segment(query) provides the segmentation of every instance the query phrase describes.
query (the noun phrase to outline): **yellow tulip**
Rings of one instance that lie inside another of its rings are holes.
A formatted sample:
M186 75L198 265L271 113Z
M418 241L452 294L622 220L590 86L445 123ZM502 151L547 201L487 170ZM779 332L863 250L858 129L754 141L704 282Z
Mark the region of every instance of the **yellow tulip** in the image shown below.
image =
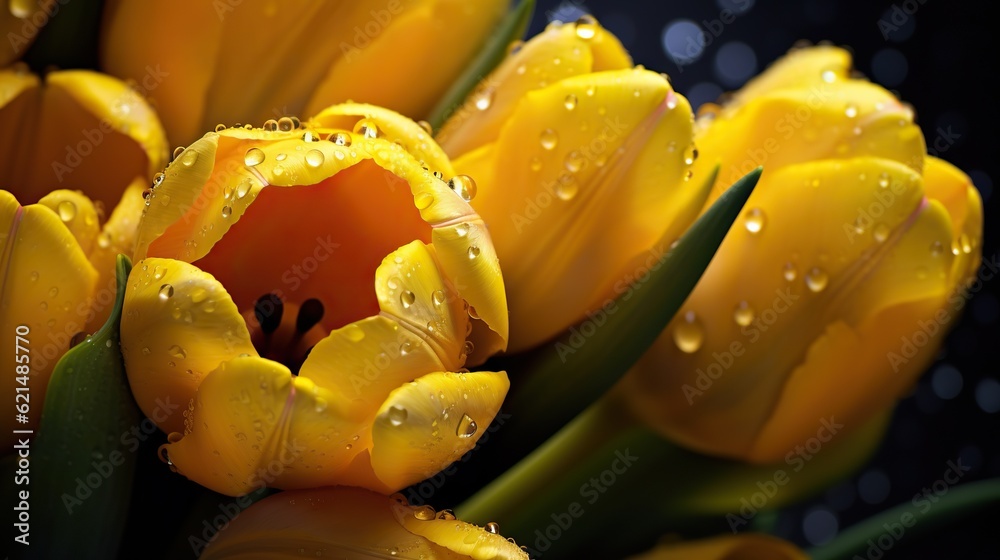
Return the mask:
M574 24L553 24L508 57L445 125L437 138L453 158L456 171L476 177L480 193L473 205L486 220L504 268L512 327L511 351L519 351L537 345L585 318L586 313L627 290L644 263L657 261L668 248L654 246L660 240L677 238L697 215L708 194L696 178L689 181L690 164L696 156L692 143L692 114L686 99L674 92L664 76L633 66L629 57L615 37L587 16Z
M765 165L765 173L747 204L745 214L729 232L711 264L677 316L621 385L622 392L643 418L669 438L699 451L758 462L778 462L796 447L858 429L905 394L932 359L942 337L965 301L961 291L979 266L983 216L980 197L967 176L945 162L926 155L923 139L910 111L883 88L850 76L850 57L840 49L821 47L794 51L737 94L732 104L709 111L699 122L695 139L703 156L696 166L722 165L710 202L747 166Z
M512 542L497 534L493 527L484 528L458 520L446 510L437 513L429 506L412 507L400 496L387 497L357 488L330 487L317 489L281 492L256 503L238 516L209 544L201 558L298 558L304 555L340 558L349 560L392 557L434 560L500 560L527 559L528 555Z
M649 552L631 557L631 560L757 560L763 559L772 560L807 560L808 556L792 544L769 535L748 533L738 535L717 537L695 541L688 541L662 545Z
M136 177L146 181L165 164L167 156L166 140L158 118L139 92L119 80L96 72L80 70L57 71L46 74L44 81L21 66L0 70L0 121L6 124L0 131L0 186L11 191L24 203L32 203L56 188L81 191L102 208L113 208Z
M145 182L136 181L127 191L107 222L100 226L96 205L79 192L60 190L48 194L35 204L21 206L12 193L0 191L0 286L0 326L9 334L22 324L30 332L19 346L28 347L30 377L5 375L2 387L4 398L15 403L18 387L28 387L30 411L27 423L15 423L13 416L4 420L3 445L13 445L12 429L33 429L37 427L49 379L55 365L79 334L94 332L107 319L113 305L116 292L114 265L116 254L132 252ZM0 352L5 363L16 364L16 355L25 353L16 349L14 340L8 340Z
M466 338L473 329L489 331L477 338L490 352L503 349L507 336L506 305L498 261L484 223L468 204L476 188L468 177L456 176L443 152L420 126L394 112L367 105L348 104L331 107L301 126L290 118L255 129L235 128L209 133L186 149L155 181L140 228L122 321L122 345L130 384L140 408L171 436L165 451L173 467L192 480L224 494L241 495L262 484L287 489L344 483L390 493L434 474L471 449L493 419L509 386L505 372L460 373L473 346ZM177 403L189 409L183 414L170 414Z
M507 8L509 0L407 0L332 2L305 0L222 0L211 2L195 0L147 2L112 1L106 11L101 61L111 74L133 79L145 86L167 125L168 136L175 142L186 144L217 123L254 122L295 114L314 114L332 104L352 100L384 106L417 119L426 115L476 53ZM158 30L183 30L184 41L167 41Z

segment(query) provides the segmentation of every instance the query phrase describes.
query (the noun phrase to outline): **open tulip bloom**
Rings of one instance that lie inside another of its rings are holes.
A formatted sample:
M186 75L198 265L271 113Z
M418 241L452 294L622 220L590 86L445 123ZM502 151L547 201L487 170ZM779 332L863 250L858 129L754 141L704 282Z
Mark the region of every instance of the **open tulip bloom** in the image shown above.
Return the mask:
M1000 485L991 479L953 490L928 514L915 500L852 527L832 542L805 552L753 516L795 504L857 470L878 447L892 410L933 360L982 261L983 204L968 175L929 152L910 106L852 71L849 52L833 46L798 47L721 102L694 111L665 75L634 64L619 39L588 14L521 41L535 2L416 0L373 2L147 2L120 0L93 6L12 2L0 14L13 48L0 62L0 324L4 329L5 398L16 405L1 438L15 518L10 554L16 558L101 557L510 559L597 557L664 558L851 558L882 537L888 522L925 514L940 521L997 503ZM45 56L70 56L57 37L65 20L100 33L87 69L31 72ZM936 328L911 349L898 342L931 321ZM813 438L827 447L807 458L796 450ZM811 463L803 474L779 480L794 460ZM776 488L747 514L747 497ZM181 40L153 29L185 30Z

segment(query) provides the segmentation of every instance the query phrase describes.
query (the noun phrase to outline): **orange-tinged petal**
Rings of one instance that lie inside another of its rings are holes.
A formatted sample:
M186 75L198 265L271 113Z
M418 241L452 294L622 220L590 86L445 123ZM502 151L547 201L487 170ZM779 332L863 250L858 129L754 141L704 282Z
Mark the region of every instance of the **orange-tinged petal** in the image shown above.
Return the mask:
M746 214L728 234L717 255L678 315L625 381L626 392L650 423L676 440L704 451L759 461L779 461L789 447L815 433L817 423L800 419L834 416L839 421L856 427L892 402L919 372L916 363L900 372L893 371L884 354L904 335L909 335L948 294L952 254L934 250L935 243L951 238L949 219L941 204L923 202L921 180L908 166L888 160L861 158L845 161L829 160L790 166L766 173L746 206ZM856 360L861 352L875 352L864 365ZM786 350L774 353L777 344Z
M661 545L646 553L631 557L631 560L757 560L761 559L774 560L807 560L808 556L792 544L769 535L746 533L737 535L729 535L694 541L686 541Z
M118 254L133 255L138 226L144 204L142 193L148 184L144 178L136 178L124 192L119 202L101 229L87 257L99 274L98 288L93 298L95 314L92 320L88 322L88 332L94 332L105 322L113 307L116 291L115 265Z
M353 130L361 120L375 124L380 136L399 144L432 171L437 171L449 178L455 174L450 161L442 149L425 128L399 113L371 104L345 103L326 108L310 119L310 123L320 127L334 129Z
M457 553L421 535L422 530L430 524L436 527L438 522L422 521L416 530L406 528L413 524L407 519L418 512L422 516L427 516L427 509L401 505L386 497L366 490L344 487L283 492L260 501L243 512L226 527L204 552L202 559L227 558L299 558L303 555L362 560L378 558L423 558L427 560L467 560L470 555ZM498 535L487 534L483 541L491 544L496 553L505 553L495 558L528 558L524 553L511 552L506 545L514 546ZM486 531L463 523L454 533L462 537ZM472 558L490 558L475 554Z
M527 553L510 540L505 539L502 535L490 532L481 527L455 519L450 515L444 512L428 519L428 507L415 508L406 504L397 502L392 505L393 512L398 522L409 531L425 538L460 555L477 560L501 560L528 559Z
M371 457L373 472L385 486L384 490L394 491L432 476L472 449L498 412L509 387L509 383L505 372L482 372L460 373L439 372L425 375L393 391L379 409L372 431L372 448Z
M224 362L243 354L256 355L244 320L224 287L212 276L185 262L168 259L150 258L136 263L129 277L121 326L121 341L125 364L133 394L142 411L166 432L178 432L184 430L184 419L178 411L191 401L203 379Z
M346 398L316 385L311 380L295 376L282 364L254 356L246 356L224 362L204 379L185 419L184 434L172 435L164 450L167 458L181 474L215 491L232 496L241 495L262 487L306 488L330 484L355 455L368 446L368 435L360 424L347 421L343 414Z
M299 374L326 388L351 397L351 408L370 421L377 409L395 388L416 378L415 372L452 371L460 368L465 364L464 343L470 319L463 301L439 270L432 248L415 241L386 256L375 274L375 291L378 295L380 311L377 316L366 318L336 330L312 349Z
M134 177L148 177L163 166L166 156L166 141L156 115L142 97L119 80L91 71L74 70L53 72L46 75L44 87L36 79L31 85L14 70L0 71L0 81L15 80L18 94L7 99L0 109L0 120L12 124L0 130L0 184L14 190L23 201L34 202L56 187L78 190L106 208L112 208Z
M438 141L450 156L455 157L465 154L496 140L506 122L516 110L518 105L529 92L542 89L563 79L595 72L627 69L632 67L632 61L616 37L595 23L582 19L579 23L562 25L554 24L527 42L498 66L445 124L437 136Z
M25 385L17 383L13 368L15 362L15 329L23 324L30 332L19 345L28 348L31 373L26 385L38 403L44 402L45 391L54 365L68 348L73 337L84 330L90 310L85 302L94 290L97 274L69 230L56 213L43 205L20 206L13 195L0 190L0 314L0 325L10 336L3 346L2 356L12 369L3 382L4 396L15 402L15 387ZM12 444L12 429L32 429L37 426L40 408L36 406L28 424L13 425L13 417L5 421L4 444Z
M475 176L480 190L473 203L486 222L503 267L504 281L508 289L513 352L530 347L569 327L615 294L616 284L627 285L637 269L635 259L644 257L657 240L679 236L696 216L707 194L695 177L685 182L690 155L691 115L686 99L674 93L664 77L644 70L625 70L572 77L524 96L495 143L455 160L456 171ZM567 97L575 100L572 109L564 105Z

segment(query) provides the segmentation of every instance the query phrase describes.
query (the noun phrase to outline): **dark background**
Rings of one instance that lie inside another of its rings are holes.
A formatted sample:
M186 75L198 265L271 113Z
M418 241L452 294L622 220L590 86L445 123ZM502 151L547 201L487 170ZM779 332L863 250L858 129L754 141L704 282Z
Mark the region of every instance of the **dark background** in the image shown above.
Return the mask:
M550 19L573 21L582 13L590 13L619 37L637 63L668 74L674 87L695 105L716 100L720 93L737 88L801 40L828 41L852 50L856 69L895 92L916 109L917 119L929 143L942 135L939 129L959 138L938 154L969 173L983 197L985 210L984 261L997 253L996 202L992 195L994 180L999 177L996 91L992 87L1000 47L993 17L983 12L986 2L946 2L942 0L872 1L830 1L704 0L699 2L596 0L581 2L540 0L529 35L539 32ZM1000 382L993 352L998 336L998 280L987 281L968 304L933 365L897 409L886 438L876 456L858 472L824 494L779 514L773 532L804 547L823 543L839 531L899 503L909 503L914 495L941 478L950 460L972 467L959 484L1000 476ZM903 540L882 558L1000 558L999 514L996 507L924 538ZM697 58L691 61L683 23L664 35L679 19L698 24L711 40ZM729 25L721 22L722 9L729 9L736 18ZM680 63L668 55L665 44L681 51Z

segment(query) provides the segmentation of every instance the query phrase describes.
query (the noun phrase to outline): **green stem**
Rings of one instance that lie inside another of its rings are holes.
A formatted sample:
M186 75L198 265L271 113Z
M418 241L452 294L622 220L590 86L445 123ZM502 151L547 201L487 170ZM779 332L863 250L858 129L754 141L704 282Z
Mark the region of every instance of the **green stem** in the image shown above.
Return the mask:
M581 414L531 454L456 508L457 516L465 521L483 524L498 518L505 518L515 513L522 506L564 473L590 455L593 449L618 435L624 428L631 424L631 420L607 399L601 399Z
M843 531L830 543L810 550L809 555L814 560L846 560L863 553L873 546L884 549L881 537L888 535L892 537L890 547L895 546L900 539L916 535L935 526L954 523L962 518L1000 502L1000 479L990 479L951 489L939 497L936 504L926 500L920 503L931 505L922 512L921 507L912 502L901 505L881 513Z

